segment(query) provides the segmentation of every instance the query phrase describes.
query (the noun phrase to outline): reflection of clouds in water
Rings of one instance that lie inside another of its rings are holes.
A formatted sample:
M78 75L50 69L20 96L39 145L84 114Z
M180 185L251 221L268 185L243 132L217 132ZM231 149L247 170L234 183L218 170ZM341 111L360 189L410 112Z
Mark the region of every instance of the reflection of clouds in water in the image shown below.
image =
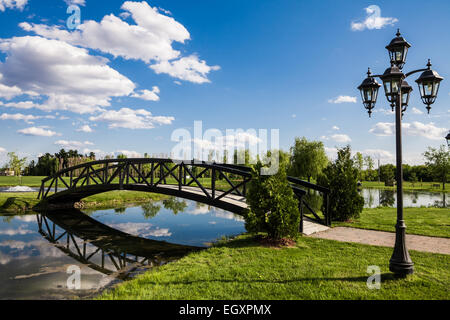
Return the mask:
M13 219L16 219L23 222L28 223L33 222L33 223L37 221L36 216L37 215L28 215L24 216L18 216Z
M173 234L169 232L169 229L165 228L159 229L159 228L155 230L154 230L142 235L144 237L152 236L157 237L169 237Z
M171 236L169 229L163 228L154 228L152 229L153 225L149 223L134 223L128 222L130 223L109 224L109 226L113 228L135 236L144 237L150 236L159 237L166 237Z
M226 211L218 208L214 208L214 213L213 213L216 217L220 218L242 222L244 221L243 217L240 216L231 212Z
M190 210L186 213L194 215L201 215L210 214L218 218L220 218L242 222L244 221L243 217L240 216L228 211L226 211L222 209L214 207L212 207L198 203L195 207L196 208L190 208Z
M194 208L188 211L189 214L196 215L202 215L207 214L212 210L206 205L200 205L202 206L197 206Z
M14 236L17 235L24 235L33 233L33 231L26 229L25 230L25 226L20 226L16 229L8 229L0 230L0 235Z
M217 218L221 218L225 219L238 221L243 222L244 220L244 218L235 214L231 212L221 210L216 212L215 215Z
M66 255L61 251L45 240L36 240L28 242L19 241L13 240L7 240L0 243L0 248L8 248L12 251L8 254L0 252L0 264L6 264L14 260L22 260L30 258L37 255L37 250L39 258L58 258Z

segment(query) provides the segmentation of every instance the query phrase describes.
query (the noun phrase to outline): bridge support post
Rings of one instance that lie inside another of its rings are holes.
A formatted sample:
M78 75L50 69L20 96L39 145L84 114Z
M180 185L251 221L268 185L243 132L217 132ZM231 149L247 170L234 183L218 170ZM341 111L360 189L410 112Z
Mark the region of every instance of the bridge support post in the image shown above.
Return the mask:
M214 168L212 168L212 177L211 175L212 180L211 181L212 197L213 201L215 198L215 190L216 174L216 169Z
M122 168L118 168L119 172L119 189L122 190L123 190L123 186L124 174L124 166L120 167Z
M327 226L330 227L331 225L331 219L329 207L329 195L327 192L324 196L325 205L324 206L326 222Z
M303 223L304 219L303 212L303 196L300 196L299 203L300 219L299 232L302 233L303 233Z
M179 173L178 171L179 175L178 174L179 181L178 181L179 183L179 191L183 190L182 189L182 185L183 179L182 181L183 173L183 164L182 161L179 165Z

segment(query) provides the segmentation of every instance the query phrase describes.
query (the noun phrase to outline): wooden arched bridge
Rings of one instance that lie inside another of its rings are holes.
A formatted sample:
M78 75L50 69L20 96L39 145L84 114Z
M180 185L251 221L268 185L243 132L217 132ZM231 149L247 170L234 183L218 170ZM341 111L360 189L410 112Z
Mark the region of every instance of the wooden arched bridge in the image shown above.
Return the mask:
M180 161L168 159L138 158L136 159L108 159L89 162L62 170L42 180L38 198L50 205L67 204L74 204L89 196L115 190L126 190L158 193L187 199L203 203L242 215L247 208L246 199L247 187L252 178L251 168L244 166L196 161ZM327 226L331 226L331 218L328 212L329 198L328 200L329 189L292 177L288 177L291 186L299 201L301 220L300 231L303 231L304 216L309 215L307 219ZM324 209L321 217L308 202L308 190L317 191L323 197Z

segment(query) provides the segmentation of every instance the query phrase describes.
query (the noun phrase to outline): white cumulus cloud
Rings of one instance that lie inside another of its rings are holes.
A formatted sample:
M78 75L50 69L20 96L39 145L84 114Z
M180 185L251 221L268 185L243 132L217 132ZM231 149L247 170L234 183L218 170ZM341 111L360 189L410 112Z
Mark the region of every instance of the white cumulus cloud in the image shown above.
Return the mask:
M95 144L91 143L93 142L87 141L82 142L78 141L71 141L63 140L59 140L54 143L54 144L59 146L63 148L70 149L79 149L87 146L91 146Z
M8 114L4 113L0 116L0 120L8 120L23 121L29 124L32 124L34 120L41 118L40 116L29 115L19 114L21 113L15 114Z
M54 136L59 135L58 133L48 129L41 127L31 127L29 128L21 129L17 131L18 133L29 136L35 136L50 137Z
M366 29L372 30L375 29L381 29L386 26L390 25L394 25L398 20L397 18L387 17L381 17L381 10L379 6L375 5L371 5L365 9L367 15L365 20L357 22L351 22L351 29L354 31L362 31Z
M110 54L114 57L121 57L125 59L142 60L158 73L165 73L182 80L198 83L209 82L206 75L211 71L218 70L219 66L208 66L205 61L199 59L195 56L181 57L181 52L173 47L174 42L183 44L190 39L190 34L186 28L172 17L166 15L165 11L151 6L145 1L139 2L125 1L121 8L125 11L118 17L112 14L106 16L99 22L91 20L86 21L77 27L77 31L69 32L62 27L39 24L31 24L27 22L20 23L20 27L25 30L48 38L61 40L74 45L97 50ZM120 18L126 19L131 17L136 24L130 24Z
M357 103L357 98L355 97L349 96L345 96L341 95L333 99L329 99L328 102L331 103L335 104L348 103Z
M172 117L160 116L153 116L151 112L141 109L137 110L133 110L128 108L123 108L117 111L113 110L104 111L99 116L93 116L88 119L91 121L96 121L105 122L109 124L109 128L117 128L140 129L153 129L157 125L169 125L176 119Z
M4 12L6 8L11 9L16 9L23 10L24 8L28 2L28 0L0 0L0 11Z
M150 68L154 70L158 74L164 73L176 78L187 81L200 84L203 83L209 83L210 81L206 76L212 71L220 70L220 66L208 66L204 60L199 60L198 56L192 55L173 61L163 61L156 64L151 65Z
M88 125L83 125L83 126L76 130L77 131L87 133L92 133L93 131L93 129Z
M135 86L133 82L107 65L107 59L90 55L86 49L78 48L59 40L51 40L36 36L28 36L24 37L15 37L11 39L0 39L0 51L9 55L4 62L0 64L0 72L3 76L0 82L9 87L17 87L24 91L30 91L48 99L42 104L38 104L27 101L23 102L25 108L34 107L45 111L58 110L67 110L78 113L92 113L110 105L111 98L130 95L134 90Z
M131 96L136 98L148 101L159 101L160 99L161 98L157 95L161 92L160 91L159 87L155 86L154 86L151 91L149 90L143 89L145 90L140 90L139 93L133 93Z
M411 136L418 136L426 138L432 140L442 140L448 129L444 128L436 127L434 123L430 122L431 123L426 124L416 121L409 123L406 122L402 123L402 128L405 134ZM395 134L395 124L391 123L379 122L372 128L368 131L378 136L391 136Z

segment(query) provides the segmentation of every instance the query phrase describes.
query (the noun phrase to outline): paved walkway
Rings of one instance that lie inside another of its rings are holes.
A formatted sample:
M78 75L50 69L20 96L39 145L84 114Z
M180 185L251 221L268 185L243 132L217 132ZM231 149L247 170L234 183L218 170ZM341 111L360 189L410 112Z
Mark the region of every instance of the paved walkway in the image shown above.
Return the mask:
M336 227L310 235L310 237L335 240L346 242L353 242L371 245L391 247L394 247L395 239L395 233L344 227ZM406 240L407 248L410 250L444 254L450 255L450 238L441 238L406 234Z

